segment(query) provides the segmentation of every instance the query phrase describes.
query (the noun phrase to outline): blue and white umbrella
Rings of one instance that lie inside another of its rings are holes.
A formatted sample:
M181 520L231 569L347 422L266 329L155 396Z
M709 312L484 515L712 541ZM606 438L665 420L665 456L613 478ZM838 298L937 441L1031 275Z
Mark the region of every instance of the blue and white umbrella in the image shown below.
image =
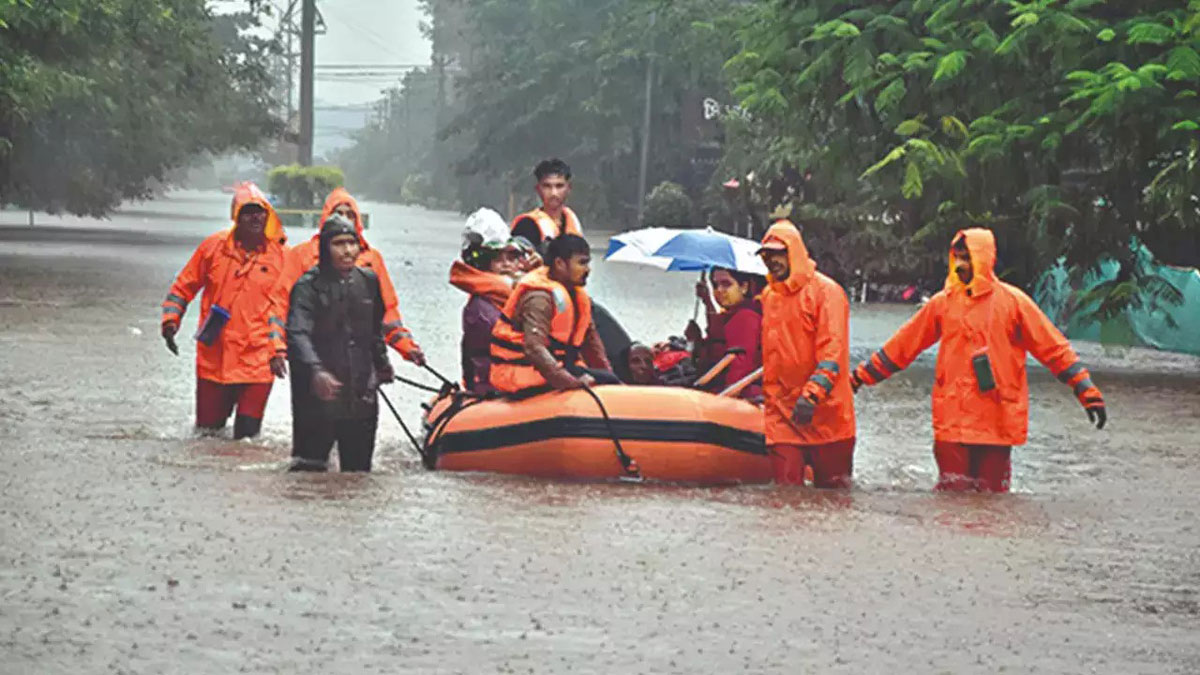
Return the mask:
M754 241L725 234L711 229L685 229L648 228L619 234L611 238L605 260L648 265L664 270L695 271L719 267L767 276L767 269L757 254L760 244Z

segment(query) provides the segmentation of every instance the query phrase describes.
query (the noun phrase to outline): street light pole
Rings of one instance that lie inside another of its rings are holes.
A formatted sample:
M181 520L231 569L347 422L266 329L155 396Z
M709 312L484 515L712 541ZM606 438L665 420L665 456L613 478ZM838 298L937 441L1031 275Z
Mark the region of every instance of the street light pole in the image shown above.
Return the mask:
M657 11L651 13L649 24L651 29L651 50L648 56L645 87L645 103L643 121L641 154L640 159L637 201L637 217L639 224L643 221L645 202L649 155L651 140L651 125L652 117L651 113L653 81L654 56L653 49L653 28L655 27Z

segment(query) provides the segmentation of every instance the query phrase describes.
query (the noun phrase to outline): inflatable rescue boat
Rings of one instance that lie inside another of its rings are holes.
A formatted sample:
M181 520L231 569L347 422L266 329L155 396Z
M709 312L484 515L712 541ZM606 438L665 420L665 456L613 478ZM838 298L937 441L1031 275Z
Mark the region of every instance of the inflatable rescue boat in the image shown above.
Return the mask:
M459 392L444 392L426 407L424 457L428 468L452 471L489 472L571 480L600 480L626 479L708 485L766 483L773 477L765 446L761 409L745 401L681 387L598 386L591 390L552 392L521 400L481 399Z

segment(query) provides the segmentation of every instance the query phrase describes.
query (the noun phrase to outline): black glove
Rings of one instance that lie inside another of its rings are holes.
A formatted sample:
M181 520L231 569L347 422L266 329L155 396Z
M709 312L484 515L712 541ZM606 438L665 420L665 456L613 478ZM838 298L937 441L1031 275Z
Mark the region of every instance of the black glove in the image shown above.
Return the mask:
M857 373L857 369L851 372L850 379L851 384L853 393L857 393L864 383Z
M797 426L805 426L811 423L816 410L817 404L802 395L795 405L792 412L791 421Z
M161 325L161 334L165 342L168 349L175 355L179 355L179 350L174 338L178 330L178 324L168 322Z
M1103 429L1106 424L1107 418L1106 409L1105 405L1101 404L1087 407L1086 411L1090 422L1094 423L1098 430Z

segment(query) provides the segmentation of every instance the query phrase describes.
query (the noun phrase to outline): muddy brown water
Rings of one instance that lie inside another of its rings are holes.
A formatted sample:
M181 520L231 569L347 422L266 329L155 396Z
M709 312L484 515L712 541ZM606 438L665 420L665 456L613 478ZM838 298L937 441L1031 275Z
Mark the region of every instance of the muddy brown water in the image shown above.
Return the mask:
M855 490L833 494L801 489L562 484L507 477L426 472L407 449L395 421L383 418L376 474L286 475L289 424L286 386L275 389L262 438L254 442L196 438L191 432L193 351L172 358L157 336L158 307L172 277L204 235L220 226L229 198L218 194L178 193L150 204L130 206L108 222L55 217L29 231L22 213L0 212L0 345L0 673L365 673L686 673L909 672L1200 673L1200 360L1139 350L1109 353L1095 345L1079 345L1110 405L1110 428L1096 433L1067 390L1039 367L1031 370L1031 441L1014 453L1015 493L1004 497L934 495L929 405L931 358L858 398L859 430ZM398 287L404 315L436 365L455 370L461 294L445 283L462 221L457 215L373 204L374 224L367 237L383 251ZM604 263L593 274L592 291L642 340L680 331L692 311L691 277ZM853 356L869 354L913 310L909 306L854 306ZM393 388L393 397L416 423L421 396Z

